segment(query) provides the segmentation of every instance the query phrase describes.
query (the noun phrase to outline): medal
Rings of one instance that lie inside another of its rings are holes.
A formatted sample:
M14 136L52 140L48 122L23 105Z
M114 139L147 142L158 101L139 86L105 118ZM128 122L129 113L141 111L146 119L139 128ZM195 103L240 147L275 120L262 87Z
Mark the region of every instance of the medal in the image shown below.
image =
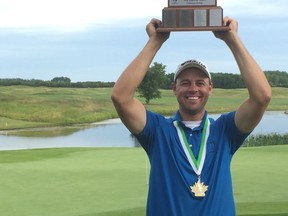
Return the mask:
M203 168L206 155L206 149L207 141L209 134L210 123L207 116L206 117L205 122L204 124L199 153L198 159L196 159L190 147L188 142L184 131L182 127L178 121L174 121L174 125L177 130L179 139L180 139L181 144L187 158L191 166L194 171L198 176L198 181L192 186L190 186L191 192L194 193L195 197L205 197L205 193L208 189L208 186L204 185L203 181L202 183L200 177Z
M204 185L204 184L202 181L201 183L200 176L198 176L198 181L192 186L190 186L191 192L193 192L196 198L197 197L205 197L205 192L208 190L208 186Z

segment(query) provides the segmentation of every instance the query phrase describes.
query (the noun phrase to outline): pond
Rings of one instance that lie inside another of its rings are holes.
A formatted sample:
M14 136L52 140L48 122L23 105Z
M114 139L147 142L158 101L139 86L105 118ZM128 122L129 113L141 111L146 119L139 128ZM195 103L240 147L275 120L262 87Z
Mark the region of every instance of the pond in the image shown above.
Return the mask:
M2 131L0 138L0 150L32 149L35 148L53 148L76 147L132 147L139 146L135 140L119 119L112 119L90 125L91 126L71 127L61 127L27 130L20 130L15 134ZM283 113L285 111L267 111L259 124L255 129L252 134L260 134L277 133L281 134L288 133L288 115ZM209 117L218 118L220 114L213 114Z

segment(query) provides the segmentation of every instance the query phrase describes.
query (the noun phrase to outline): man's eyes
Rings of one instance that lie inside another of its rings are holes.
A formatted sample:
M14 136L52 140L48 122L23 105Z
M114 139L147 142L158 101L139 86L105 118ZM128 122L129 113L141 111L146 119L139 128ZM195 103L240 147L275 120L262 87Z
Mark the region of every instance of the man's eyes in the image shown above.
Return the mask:
M205 85L205 82L204 81L198 81L195 83L199 86L201 86Z
M206 84L204 80L199 80L195 82L195 85L198 86L205 86L205 84ZM188 81L182 81L181 84L181 86L190 86L192 83Z
M182 84L180 85L185 86L189 86L190 84L190 82L186 81L180 83Z

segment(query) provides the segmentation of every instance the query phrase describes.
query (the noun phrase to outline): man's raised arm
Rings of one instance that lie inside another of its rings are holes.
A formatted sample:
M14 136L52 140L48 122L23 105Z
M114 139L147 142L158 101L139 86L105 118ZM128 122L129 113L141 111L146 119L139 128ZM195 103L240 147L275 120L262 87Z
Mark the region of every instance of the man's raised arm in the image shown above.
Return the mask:
M122 121L125 125L132 133L137 134L141 132L144 128L146 123L146 112L145 108L140 101L135 98L135 93L138 87L141 83L153 59L157 52L161 47L164 42L169 38L169 33L157 33L156 28L160 25L160 21L156 19L152 19L146 27L146 31L149 37L148 41L144 47L138 55L128 66L123 72L115 84L113 88L111 97L118 114Z
M263 72L259 66L252 57L242 43L237 32L238 30L238 24L235 20L225 17L224 20L224 24L230 27L230 32L214 32L216 37L223 40L228 46L232 52L238 65L241 75L248 90L249 94L249 98L240 105L236 112L235 119L236 125L241 132L251 132L257 125L261 119L271 99L271 89L269 84Z

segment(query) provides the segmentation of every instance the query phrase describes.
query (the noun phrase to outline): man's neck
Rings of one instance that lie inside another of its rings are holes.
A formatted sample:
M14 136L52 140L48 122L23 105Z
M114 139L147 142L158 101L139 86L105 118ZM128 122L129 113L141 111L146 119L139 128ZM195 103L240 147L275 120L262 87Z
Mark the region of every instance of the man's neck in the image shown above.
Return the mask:
M205 110L202 111L197 113L189 113L182 111L184 110L179 109L179 111L182 121L201 121L203 118L205 114Z

